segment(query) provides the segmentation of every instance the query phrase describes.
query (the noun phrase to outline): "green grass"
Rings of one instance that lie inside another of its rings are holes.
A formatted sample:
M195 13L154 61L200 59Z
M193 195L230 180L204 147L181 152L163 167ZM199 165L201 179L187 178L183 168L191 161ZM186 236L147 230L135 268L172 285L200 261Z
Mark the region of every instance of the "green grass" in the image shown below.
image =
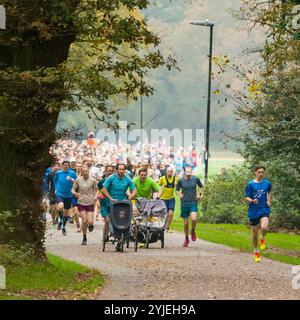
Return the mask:
M213 176L218 174L220 173L222 168L224 168L228 169L234 165L242 164L243 160L240 155L230 152L211 152L211 157L209 158L208 173L209 176ZM205 169L200 167L202 166L198 166L197 170L197 174L202 180L203 169Z
M251 229L244 225L222 224L208 224L198 223L196 231L197 237L204 240L215 243L222 244L238 249L245 252L253 252ZM289 264L296 265L300 265L300 248L299 237L298 235L275 233L269 233L266 238L267 244L271 248L261 253L261 255L271 259ZM183 233L183 224L180 218L177 217L172 225L172 228Z
M242 160L236 159L209 159L209 164L208 168L209 168L208 172L209 176L212 176L220 173L222 168L226 168L227 169L233 166L234 165L242 163Z
M34 263L25 265L10 267L7 270L7 289L1 292L0 299L9 298L9 299L20 298L14 293L22 292L21 295L27 290L31 292L36 292L37 299L41 291L45 295L57 292L63 292L65 296L81 293L84 297L84 294L92 293L100 286L104 285L104 280L102 276L98 271L89 269L74 262L68 261L48 253L48 261L45 263ZM8 293L12 294L12 297L8 296Z

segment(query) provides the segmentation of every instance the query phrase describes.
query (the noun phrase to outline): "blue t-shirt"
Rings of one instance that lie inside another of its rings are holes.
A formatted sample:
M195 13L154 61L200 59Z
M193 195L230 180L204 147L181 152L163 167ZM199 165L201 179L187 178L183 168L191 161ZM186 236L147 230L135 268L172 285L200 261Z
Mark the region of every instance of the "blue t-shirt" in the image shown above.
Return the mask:
M66 198L72 198L73 196L71 192L73 186L72 179L71 181L72 177L75 181L77 178L77 176L75 172L69 169L66 173L62 170L61 170L57 172L54 178L54 183L57 197Z
M44 172L43 181L43 190L45 193L48 192L48 187L49 187L47 182L48 180L48 175L53 171L51 167L47 168Z
M182 170L183 166L183 162L182 160L177 158L177 159L174 160L174 164L175 168L177 171Z
M262 214L269 213L270 213L270 209L267 205L267 193L271 192L272 188L272 185L270 181L266 179L264 179L259 183L258 183L253 180L250 181L246 187L245 196L250 198L253 199L258 199L258 204L250 203L249 202L248 216L250 219L254 219L259 218Z
M121 178L116 174L114 174L108 177L103 184L103 187L105 187L112 198L118 200L123 200L127 199L127 197L126 192L129 187L131 191L135 190L135 187L132 179L129 177L125 175Z
M199 188L203 188L203 186L200 180L197 176L192 175L190 179L186 179L185 176L180 178L176 186L176 191L180 191L181 190L183 194L183 198L181 199L181 203L182 207L186 207L191 205L193 204L197 204L197 184Z

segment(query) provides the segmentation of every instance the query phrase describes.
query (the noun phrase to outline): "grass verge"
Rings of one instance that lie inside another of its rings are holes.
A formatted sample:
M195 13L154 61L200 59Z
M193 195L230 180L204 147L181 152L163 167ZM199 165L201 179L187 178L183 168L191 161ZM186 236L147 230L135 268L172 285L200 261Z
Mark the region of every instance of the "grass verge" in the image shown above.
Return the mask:
M8 266L6 270L6 290L0 291L0 300L47 299L90 299L97 294L101 287L104 283L104 279L100 272L85 267L74 262L69 261L48 253L48 260L44 263L36 263L24 264L17 266Z
M253 252L252 241L252 236L251 229L247 226L243 225L223 224L208 224L198 223L196 231L197 237L204 240L215 243L222 244L238 249L244 252ZM279 233L270 233L266 235L266 240L268 247L267 251L261 252L261 255L274 260L293 265L300 265L300 246L299 235ZM172 225L172 229L183 232L183 223L181 218L176 217Z

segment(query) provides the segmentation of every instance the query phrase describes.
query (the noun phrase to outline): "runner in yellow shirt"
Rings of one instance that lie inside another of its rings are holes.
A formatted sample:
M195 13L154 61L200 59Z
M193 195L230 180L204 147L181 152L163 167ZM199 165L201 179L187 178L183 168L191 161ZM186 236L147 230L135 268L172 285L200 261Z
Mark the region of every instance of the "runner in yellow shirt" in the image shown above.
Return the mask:
M168 211L168 221L167 232L170 232L170 229L173 218L175 207L175 197L174 193L176 185L178 181L178 177L174 176L174 174L173 169L169 167L166 171L166 175L161 177L158 182L159 185L163 187L161 198L165 203Z

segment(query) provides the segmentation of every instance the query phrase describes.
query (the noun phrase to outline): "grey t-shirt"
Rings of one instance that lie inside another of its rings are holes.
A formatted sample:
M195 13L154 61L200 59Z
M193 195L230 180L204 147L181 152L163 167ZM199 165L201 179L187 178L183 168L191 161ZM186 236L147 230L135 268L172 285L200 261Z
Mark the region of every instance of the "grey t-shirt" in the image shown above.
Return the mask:
M93 205L95 200L94 200L96 195L98 191L98 181L91 177L87 178L89 179L84 179L83 177L79 177L74 183L73 187L79 195L78 202L79 204L87 206L89 205Z
M176 184L176 191L177 191L181 190L183 194L183 198L181 200L181 204L184 205L189 205L194 203L197 202L197 193L196 195L197 189L197 184L201 189L203 186L200 180L197 176L191 176L191 178L190 179L186 179L185 175L179 179L177 186Z

